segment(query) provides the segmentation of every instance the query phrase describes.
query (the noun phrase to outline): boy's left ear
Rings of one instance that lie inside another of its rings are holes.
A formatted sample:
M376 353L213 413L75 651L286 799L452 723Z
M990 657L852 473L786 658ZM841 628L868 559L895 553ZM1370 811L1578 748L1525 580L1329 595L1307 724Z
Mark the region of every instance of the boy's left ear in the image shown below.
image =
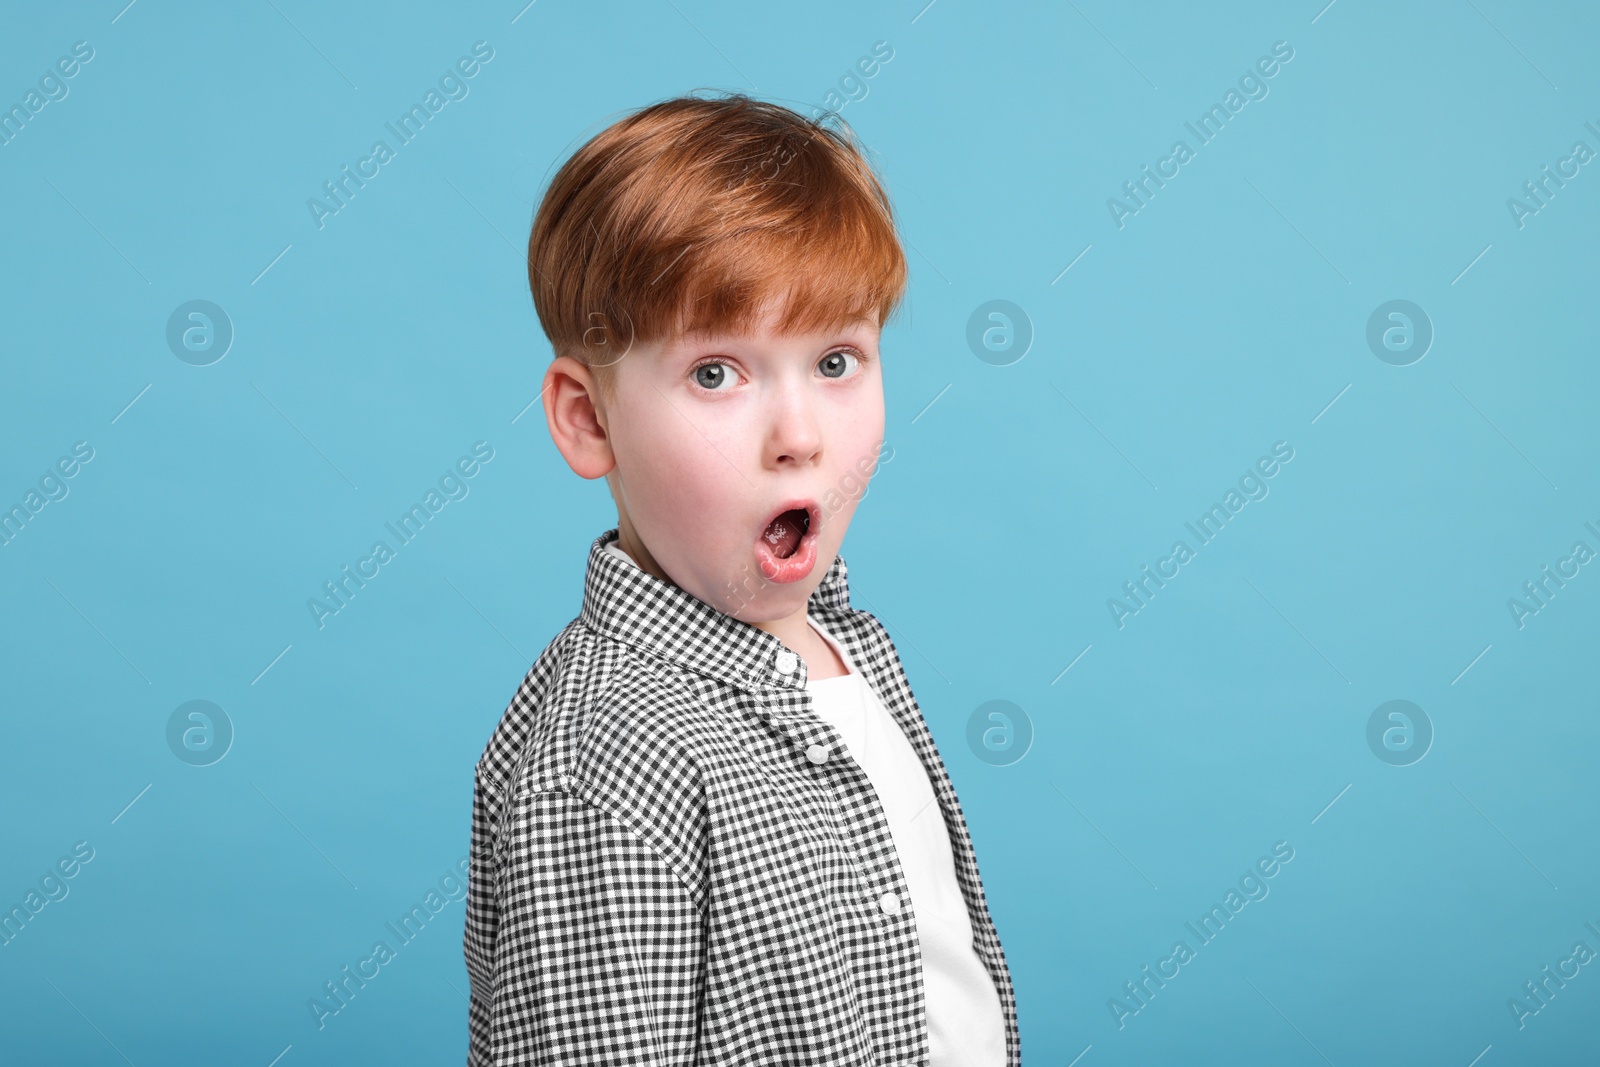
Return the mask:
M599 387L591 370L578 360L568 356L558 356L547 369L542 389L543 405L553 442L574 472L586 479L603 478L615 465L615 458L605 425L605 415L600 403Z

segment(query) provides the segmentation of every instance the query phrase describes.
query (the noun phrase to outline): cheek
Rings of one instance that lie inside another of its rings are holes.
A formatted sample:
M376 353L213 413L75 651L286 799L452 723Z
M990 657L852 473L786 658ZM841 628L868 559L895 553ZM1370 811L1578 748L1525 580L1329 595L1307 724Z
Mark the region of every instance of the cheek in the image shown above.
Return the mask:
M865 465L869 470L871 459L877 455L880 442L884 440L885 420L885 408L881 387L863 390L843 412L835 431L835 438L840 444L841 466L857 472Z
M830 499L823 502L825 508L832 507L836 538L842 540L844 526L848 525L860 501L876 476L875 466L884 437L885 417L881 389L866 394L850 405L834 428L833 438L835 459L830 471L829 486Z
M627 427L617 435L614 444L634 521L655 527L657 536L703 539L704 531L715 529L744 484L737 435L721 422L713 424L679 400L671 404L643 405L627 412Z

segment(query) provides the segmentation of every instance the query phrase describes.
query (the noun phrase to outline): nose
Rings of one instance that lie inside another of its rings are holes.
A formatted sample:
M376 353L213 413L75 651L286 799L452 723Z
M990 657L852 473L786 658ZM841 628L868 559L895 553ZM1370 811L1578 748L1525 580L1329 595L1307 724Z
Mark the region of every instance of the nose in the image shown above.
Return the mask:
M765 449L764 462L767 467L807 466L816 462L823 448L822 428L818 418L812 389L807 382L786 382L773 393L768 435Z

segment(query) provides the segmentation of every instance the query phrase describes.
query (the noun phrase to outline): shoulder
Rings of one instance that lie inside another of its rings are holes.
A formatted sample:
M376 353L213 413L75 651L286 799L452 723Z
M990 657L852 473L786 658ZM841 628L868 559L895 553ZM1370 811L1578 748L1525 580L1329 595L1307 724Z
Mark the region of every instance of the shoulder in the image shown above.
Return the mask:
M551 640L529 669L492 732L476 765L479 784L499 795L513 786L527 753L550 728L575 684L581 688L587 675L591 680L603 675L603 665L595 660L593 635L575 618Z
M718 717L715 694L724 687L599 635L574 619L549 643L525 676L502 715L477 763L480 778L501 793L577 774L598 781L608 765L641 771L659 766L664 759L688 758L701 743L715 736Z
M514 823L538 819L557 808L550 794L566 794L609 817L657 851L693 891L701 886L706 822L706 768L729 743L723 687L595 634L575 620L554 639L521 683L479 761L477 771L480 802L494 809L489 831L503 846L512 847L525 835L511 833Z

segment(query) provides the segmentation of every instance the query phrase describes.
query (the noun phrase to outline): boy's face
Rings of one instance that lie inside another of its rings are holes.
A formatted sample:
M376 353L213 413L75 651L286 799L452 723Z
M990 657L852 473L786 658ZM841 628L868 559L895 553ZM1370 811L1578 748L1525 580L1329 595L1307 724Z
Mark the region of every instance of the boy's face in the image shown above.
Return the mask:
M877 459L884 434L884 403L875 318L828 333L774 335L770 311L752 333L736 336L694 336L632 349L615 367L616 396L597 413L616 465L606 474L619 514L622 547L645 569L732 616L757 624L801 613L836 555ZM796 504L809 511L805 518L793 512L771 521Z

